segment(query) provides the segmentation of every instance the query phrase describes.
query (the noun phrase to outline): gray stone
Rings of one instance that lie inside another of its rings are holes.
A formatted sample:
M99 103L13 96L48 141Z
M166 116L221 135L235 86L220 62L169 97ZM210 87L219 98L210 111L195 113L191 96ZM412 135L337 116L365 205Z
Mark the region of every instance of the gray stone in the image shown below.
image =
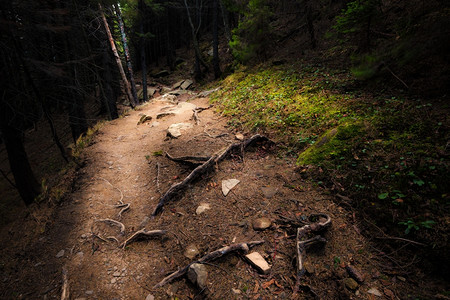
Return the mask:
M202 289L206 287L206 282L208 275L208 274L206 267L202 264L195 263L190 266L187 274L188 278L192 283L197 285L198 287Z
M254 230L264 230L270 227L272 223L271 220L265 217L263 217L261 218L255 219L252 224Z
M227 196L231 189L233 189L240 181L237 179L229 179L227 180L222 180L222 191L224 196Z
M186 90L176 89L178 90L173 90L167 93L170 95L174 95L177 96L182 95L187 93L187 91Z
M269 199L271 198L277 193L278 189L270 187L261 187L261 190L265 198Z
M64 256L65 252L65 250L61 250L56 254L56 258L60 258Z
M190 245L189 244L185 250L184 254L187 258L192 259L199 255L199 251L195 244L191 244Z
M186 90L190 88L192 86L193 82L192 80L186 80L181 84L180 88Z
M173 86L172 84L172 89L175 90L175 89L179 89L182 84L183 84L184 80L183 80L176 82Z
M376 296L380 297L382 296L381 292L377 289L376 288L372 288L368 290L368 293Z
M147 87L147 94L148 98L154 97L152 96L156 93L157 89L151 87ZM140 100L144 99L143 98L143 90L142 88L138 91L137 95Z
M343 281L344 285L349 289L351 290L355 290L357 289L359 285L358 284L354 279L350 278L345 278Z
M263 274L267 274L270 270L270 267L266 260L257 252L253 252L249 254L248 254L245 256L252 266L256 268L259 272Z
M185 130L189 129L193 127L193 125L189 123L177 123L169 126L168 130L168 134L170 137L177 138L181 136L181 130Z
M160 119L168 116L173 116L176 114L172 112L162 112L164 113L160 113L156 115L156 119Z

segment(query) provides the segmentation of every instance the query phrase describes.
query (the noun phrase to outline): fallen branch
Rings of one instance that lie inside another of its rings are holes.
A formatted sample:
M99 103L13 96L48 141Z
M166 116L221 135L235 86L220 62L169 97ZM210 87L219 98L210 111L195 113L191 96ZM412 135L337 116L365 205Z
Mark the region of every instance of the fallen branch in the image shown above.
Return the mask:
M95 220L95 222L101 222L106 223L110 225L116 226L120 228L120 233L123 234L125 233L125 225L122 223L118 221L110 219L97 219L99 220Z
M246 140L240 143L235 143L220 151L212 156L205 162L201 165L197 167L181 182L175 184L171 186L167 192L162 196L159 202L153 212L151 216L156 216L161 210L165 204L171 200L176 196L180 196L190 183L211 169L216 164L223 160L234 151L238 149L242 151L247 147L256 142L263 141L270 141L267 137L257 134Z
M126 240L118 247L123 248L124 248L129 244L139 239L145 238L149 238L163 235L167 232L163 230L158 230L146 231L146 229L144 228L134 233L131 237Z
M318 235L306 240L302 240L308 233L320 231L330 226L331 222L331 218L325 214L321 214L317 215L314 215L314 217L323 217L327 219L321 222L321 221L317 222L307 225L305 225L297 229L297 238L296 242L297 258L297 281L304 275L305 271L303 264L303 256L306 250L306 247L318 242L325 243L326 241L324 238Z
M183 268L171 274L164 278L164 279L154 286L154 288L158 288L186 274L190 266L195 263L200 263L200 264L208 262L219 258L229 253L241 250L245 253L247 253L251 247L264 243L264 241L250 241L252 242L245 243L233 244L219 249L209 253L196 261L192 262Z

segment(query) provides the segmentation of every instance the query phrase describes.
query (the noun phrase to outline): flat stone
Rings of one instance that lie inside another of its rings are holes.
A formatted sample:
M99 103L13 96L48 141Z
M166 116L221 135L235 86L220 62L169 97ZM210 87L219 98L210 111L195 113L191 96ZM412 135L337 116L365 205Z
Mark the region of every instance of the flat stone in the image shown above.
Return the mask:
M240 181L237 179L229 179L227 180L222 180L222 191L224 196L227 196L231 189L233 189Z
M345 278L343 281L344 285L349 289L352 290L356 290L358 288L358 284L354 279L350 278Z
M156 93L157 89L151 87L147 87L147 94L148 98L154 97L152 96ZM143 98L143 91L145 90L141 89L140 89L137 94L138 97L141 101Z
M87 290L86 289L85 294L90 295L92 295L94 292L91 290Z
M192 283L197 285L198 287L204 289L202 288L206 287L206 282L208 274L206 267L202 264L195 263L190 266L187 274L188 278Z
M113 276L116 277L120 277L121 275L120 271L117 271L113 273Z
M184 90L186 90L190 88L192 86L193 82L192 80L186 80L181 84L180 88Z
M177 90L173 90L167 93L170 95L174 95L177 96L182 95L187 93L187 91L186 90L178 89Z
M195 244L190 244L185 250L184 254L187 258L192 259L199 255L199 251Z
M155 298L152 294L148 294L145 300L154 300Z
M56 258L60 258L64 256L65 252L65 250L61 250L56 254Z
M196 214L199 215L205 212L205 211L211 209L210 204L206 203L199 203L201 204L197 207L196 211Z
M253 252L249 254L248 254L245 256L252 266L256 268L259 272L263 274L267 274L270 270L270 267L266 260L257 252Z
M177 123L169 126L168 131L168 135L172 137L177 138L181 136L181 130L185 130L189 129L193 127L193 125L189 123Z
M242 141L243 139L244 141L244 135L241 133L237 133L235 136L235 138Z
M368 293L376 296L380 297L382 296L381 292L377 289L376 288L372 288L368 290Z
M183 84L184 80L183 80L176 82L173 86L172 84L172 89L176 90L174 89L179 89L182 84Z
M270 227L272 223L271 220L265 217L263 217L261 218L255 219L252 224L254 230L264 230Z
M277 193L278 189L270 187L261 187L261 190L265 198L269 199L271 198Z

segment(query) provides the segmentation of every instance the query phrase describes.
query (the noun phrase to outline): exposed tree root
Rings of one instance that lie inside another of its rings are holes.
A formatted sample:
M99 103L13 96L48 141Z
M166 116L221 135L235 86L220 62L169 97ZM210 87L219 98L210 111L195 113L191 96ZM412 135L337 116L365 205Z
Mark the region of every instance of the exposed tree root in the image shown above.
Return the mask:
M206 110L212 107L212 105L209 106L205 108L199 107L194 108L193 110L193 114L192 118L195 122L195 123L197 126L199 122L200 124L200 120L198 116L198 113L204 111L202 110Z
M210 159L212 157L204 157L190 156L174 157L170 155L170 154L166 152L165 154L167 158L175 162L192 165L196 165L201 164Z
M124 248L131 243L139 239L155 237L164 235L167 232L163 230L156 230L146 231L146 229L144 228L136 232L126 240L118 247L123 248Z
M66 300L70 299L69 287L68 280L68 272L66 267L64 266L62 269L62 276L63 282L61 290L61 300Z
M95 222L102 222L106 223L110 225L116 226L120 228L120 233L123 234L125 233L125 225L122 223L118 221L110 219L97 219L99 220L95 220Z
M151 216L155 216L162 210L163 206L175 197L181 195L183 191L187 188L189 184L202 175L211 170L214 165L220 162L233 152L239 149L242 153L245 148L256 142L266 141L270 141L267 137L257 134L246 140L240 143L234 143L224 149L219 151L208 159L208 160L201 165L197 167L181 182L175 184L171 186L167 192L162 196L159 202L153 212Z
M130 203L128 203L124 204L126 203L122 204L116 205L117 208L122 208L118 214L118 218L121 219L122 215L125 211L129 210L130 206Z
M196 261L192 262L183 268L175 272L164 278L164 279L154 286L154 288L158 288L186 274L190 266L195 263L205 263L214 260L223 256L229 253L241 250L245 253L247 253L251 247L264 243L264 241L250 241L252 242L245 243L233 244L219 249L209 253Z

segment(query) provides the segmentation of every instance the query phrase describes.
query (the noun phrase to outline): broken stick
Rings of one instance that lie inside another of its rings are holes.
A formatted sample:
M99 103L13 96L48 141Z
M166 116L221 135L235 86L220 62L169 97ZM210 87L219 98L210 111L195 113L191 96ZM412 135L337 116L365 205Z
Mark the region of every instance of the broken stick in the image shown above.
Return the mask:
M162 236L163 235L167 232L163 230L158 230L146 231L146 229L144 228L136 232L129 238L123 242L120 246L120 248L124 248L129 244L139 239L144 238L149 238L158 236Z
M61 300L66 300L70 299L69 289L68 278L68 272L66 267L65 265L62 269L62 274L63 282L61 290Z
M320 231L328 227L331 223L331 218L326 214L319 214L315 215L310 216L312 217L325 218L325 220L306 225L303 226L297 229L296 249L297 251L297 281L304 275L305 271L303 264L303 257L307 246L311 245L318 242L325 243L326 241L322 236L317 235L312 238L306 240L302 240L308 233Z
M212 156L205 162L201 165L197 167L181 182L175 184L170 187L168 191L162 196L159 202L154 210L152 214L153 217L157 215L162 209L164 205L175 197L180 195L187 187L191 182L198 178L209 170L213 169L212 167L226 158L230 154L234 151L238 149L242 151L244 149L256 142L265 141L270 141L267 137L257 134L250 138L240 143L235 143L220 151Z
M200 263L200 264L208 262L219 258L229 253L241 250L245 253L247 253L251 247L264 243L264 241L250 241L252 242L235 244L223 247L219 249L209 253L196 261L192 262L183 268L171 274L164 278L164 279L154 286L154 288L158 288L186 274L190 266L195 263Z

